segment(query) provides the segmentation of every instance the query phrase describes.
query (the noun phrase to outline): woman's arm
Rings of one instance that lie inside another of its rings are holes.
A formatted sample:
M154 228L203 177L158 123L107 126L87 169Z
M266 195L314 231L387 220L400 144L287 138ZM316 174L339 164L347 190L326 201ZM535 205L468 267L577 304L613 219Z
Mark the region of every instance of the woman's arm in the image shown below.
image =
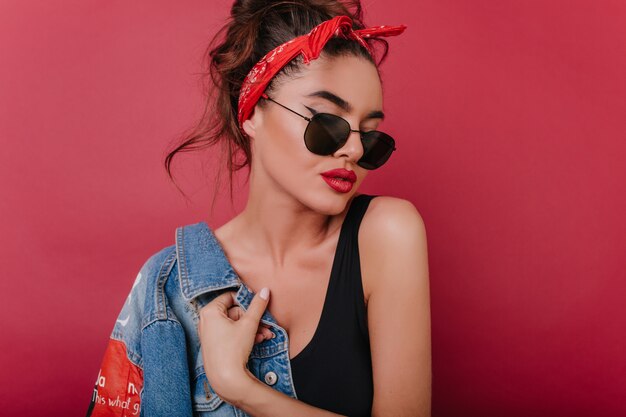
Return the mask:
M369 298L367 308L374 387L372 417L390 416L399 417L429 417L431 413L431 347L429 286L426 232L422 218L410 201L388 196L380 196L372 200L361 225L359 240L363 279L368 285Z
M242 397L234 400L233 405L254 417L285 417L289 416L310 417L320 417L341 416L341 415L319 408L314 407L278 391L266 385L257 379L250 373L248 378L240 384Z

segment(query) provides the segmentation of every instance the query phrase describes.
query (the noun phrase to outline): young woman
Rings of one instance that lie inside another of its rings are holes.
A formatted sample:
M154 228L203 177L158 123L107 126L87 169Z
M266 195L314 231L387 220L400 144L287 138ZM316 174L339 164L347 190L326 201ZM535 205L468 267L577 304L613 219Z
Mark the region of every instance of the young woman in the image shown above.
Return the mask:
M430 416L431 380L430 318L426 233L421 216L410 201L392 197L361 194L356 192L369 172L383 165L396 148L394 139L377 129L384 118L382 87L372 41L386 43L382 38L401 34L405 26L363 26L359 2L291 1L235 1L224 37L209 53L215 96L196 132L168 156L166 167L177 152L225 140L229 154L229 168L233 169L232 157L243 154L243 166L249 166L249 197L244 211L214 231L204 221L176 229L176 243L154 254L142 267L112 332L95 387L88 415L239 416Z

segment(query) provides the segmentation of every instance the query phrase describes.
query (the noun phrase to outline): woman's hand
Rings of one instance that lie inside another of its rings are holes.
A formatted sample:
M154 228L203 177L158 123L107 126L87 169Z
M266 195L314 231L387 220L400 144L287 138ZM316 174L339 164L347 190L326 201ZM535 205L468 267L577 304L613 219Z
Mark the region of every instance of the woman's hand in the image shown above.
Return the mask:
M264 323L260 323L258 327L257 332L254 343L257 344L263 341L268 340L274 338L274 333L270 330L270 326ZM238 305L234 305L228 309L228 317L234 321L236 321L243 316L244 310Z
M232 291L228 291L218 296L200 310L198 329L201 345L201 349L206 376L215 392L226 401L235 405L245 393L241 389L246 386L250 378L256 378L246 367L253 345L259 338L259 328L262 332L270 330L258 324L267 306L270 293L267 289L267 299L262 299L263 290L254 296L247 311L235 310L228 312L232 307L236 306L234 297L236 293Z

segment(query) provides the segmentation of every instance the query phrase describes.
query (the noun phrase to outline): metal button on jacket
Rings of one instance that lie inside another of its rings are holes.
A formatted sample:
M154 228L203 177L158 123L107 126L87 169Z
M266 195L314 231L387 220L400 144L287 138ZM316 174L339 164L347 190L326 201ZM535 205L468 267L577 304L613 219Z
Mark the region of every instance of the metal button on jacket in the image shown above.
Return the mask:
M268 385L274 385L277 381L277 374L272 371L270 371L266 373L264 377L265 381Z

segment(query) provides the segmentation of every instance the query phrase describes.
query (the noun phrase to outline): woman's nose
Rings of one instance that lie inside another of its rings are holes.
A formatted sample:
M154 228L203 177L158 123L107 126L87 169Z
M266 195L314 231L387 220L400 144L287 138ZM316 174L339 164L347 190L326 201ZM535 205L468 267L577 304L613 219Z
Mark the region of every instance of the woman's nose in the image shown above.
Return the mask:
M357 130L351 130L346 142L341 148L336 151L335 156L339 157L345 155L349 157L355 164L360 159L363 154L364 150L361 138L361 133Z

